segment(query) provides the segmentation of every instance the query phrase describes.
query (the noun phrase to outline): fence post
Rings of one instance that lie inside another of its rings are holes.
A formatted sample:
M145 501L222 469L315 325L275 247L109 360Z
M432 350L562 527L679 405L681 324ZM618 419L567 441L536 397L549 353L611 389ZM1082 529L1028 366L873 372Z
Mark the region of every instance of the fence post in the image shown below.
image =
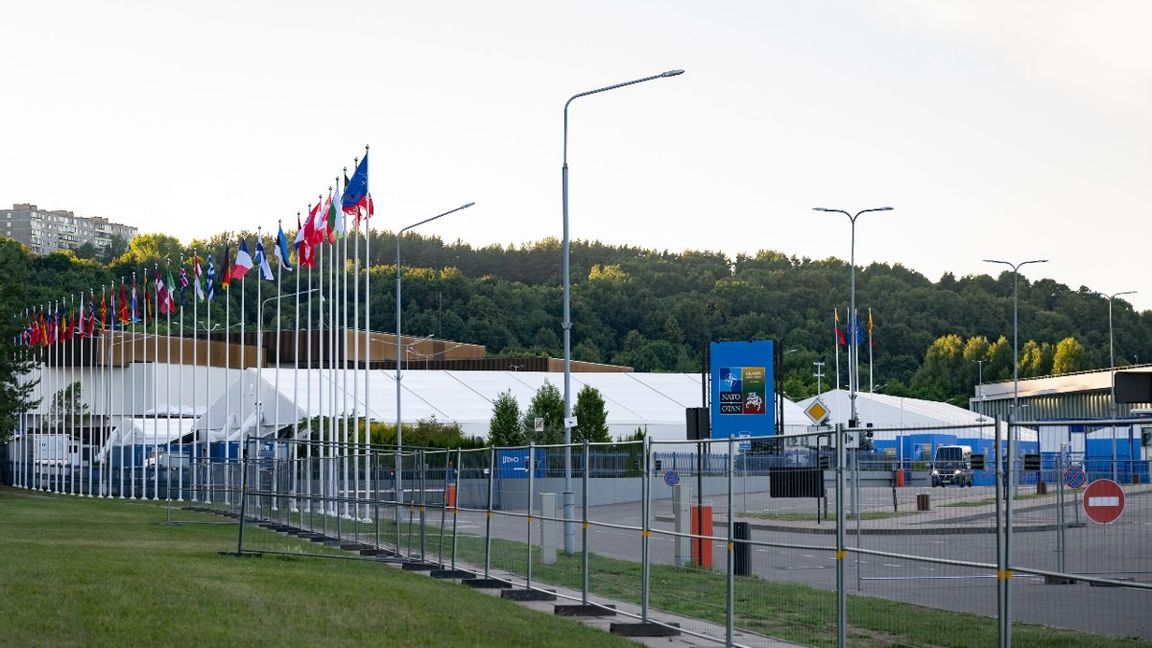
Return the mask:
M1003 578L1006 568L1004 557L1004 518L1003 511L1004 497L1007 493L1007 487L1005 483L1004 452L1002 442L1000 422L998 418L993 420L995 427L995 500L997 560L997 614L999 637L999 647L1008 648L1006 630L1007 617L1005 608L1006 600L1005 582Z
M534 489L535 455L536 454L534 441L529 443L529 454L527 462L528 474L527 529L526 527L527 545L526 589L531 589L532 585L532 525L534 508Z
M650 576L650 549L649 544L650 528L649 524L650 488L649 472L650 452L650 439L646 434L642 443L643 454L641 484L642 494L642 527L641 536L642 570L641 577L642 581L641 623L649 623Z
M448 503L449 479L449 474L451 470L451 451L447 449L444 450L445 460L442 484L441 518L439 528L438 564L442 570L444 567L444 541Z
M452 507L453 521L451 569L456 570L456 563L458 532L458 516L461 496L460 483L462 468L462 450L457 447L456 454L455 487L455 500Z
M727 480L727 530L727 556L726 567L727 571L726 594L726 645L733 645L734 623L735 618L734 609L734 586L735 582L734 547L733 535L734 525L733 496L733 476L735 465L734 446L734 437L729 435L728 443Z
M589 551L588 547L589 511L590 446L586 438L583 442L582 489L582 545L581 549L582 559L582 596L581 605L589 605Z
M836 450L837 456L836 479L836 588L837 596L837 648L843 648L847 645L846 638L847 617L844 561L846 556L845 541L845 514L844 505L845 483L844 467L845 461L845 452L844 425L837 423L836 428Z
M1000 577L1004 583L1005 646L1012 646L1011 609L1011 549L1013 529L1013 515L1014 501L1019 485L1019 477L1014 469L1017 449L1014 439L1019 434L1018 423L1016 419L1018 412L1011 412L1008 423L1006 481L1011 487L1006 499L1005 519L1004 565Z
M488 492L485 527L485 553L484 578L490 578L491 558L491 527L493 511L495 462L496 450L493 445L489 449Z

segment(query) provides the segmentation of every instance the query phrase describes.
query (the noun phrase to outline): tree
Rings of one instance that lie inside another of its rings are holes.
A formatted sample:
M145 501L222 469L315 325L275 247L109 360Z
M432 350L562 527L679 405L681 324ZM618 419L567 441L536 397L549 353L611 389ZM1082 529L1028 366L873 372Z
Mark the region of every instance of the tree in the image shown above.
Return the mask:
M14 311L22 303L23 297L13 283L0 283L0 442L10 439L18 425L21 414L37 406L40 400L32 398L32 391L38 381L29 377L34 366L33 359L34 354L30 347L17 347L16 343L27 322L16 318Z
M49 427L59 430L71 427L73 414L79 417L86 416L89 412L89 405L83 401L81 382L73 382L58 391L52 396L46 422Z
M510 390L500 394L493 404L493 415L490 421L489 436L488 440L490 445L502 447L526 445L525 431L522 426L520 407Z
M1084 369L1085 351L1083 346L1073 337L1066 337L1058 342L1055 349L1053 358L1052 373L1056 375L1077 371Z
M564 402L560 391L546 379L533 398L523 418L523 428L526 439L539 444L557 444L563 442L563 432ZM541 433L535 431L535 418L544 418L544 429Z
M573 413L577 419L577 425L572 432L572 443L581 443L586 440L590 442L607 442L611 440L607 423L607 412L604 399L598 390L586 384L578 393Z

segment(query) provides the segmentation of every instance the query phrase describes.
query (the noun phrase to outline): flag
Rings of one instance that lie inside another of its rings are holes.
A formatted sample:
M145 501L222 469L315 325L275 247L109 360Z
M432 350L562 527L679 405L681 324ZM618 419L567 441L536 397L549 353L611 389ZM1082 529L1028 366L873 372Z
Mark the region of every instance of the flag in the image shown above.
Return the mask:
M131 302L130 306L131 318L131 322L134 323L138 321L137 313L138 311L138 305L137 286L135 276L133 274L133 282L131 290Z
M180 286L180 305L182 309L185 300L185 296L186 288L190 285L190 281L187 272L182 260L180 268L179 282Z
M75 325L75 335L82 340L86 334L86 321L85 317L82 296L81 299L81 304L77 314Z
M214 290L216 274L212 259L208 256L207 263L206 278L207 294L206 299L210 302L214 299Z
M323 242L326 235L322 224L318 221L322 217L320 201L313 207L309 206L309 214L305 223L305 237L308 244L313 248Z
M341 201L341 208L345 213L357 215L357 225L362 213L367 210L369 216L371 213L368 192L368 152L358 164L351 179L347 181Z
M334 223L335 239L344 239L346 232L346 227L344 215L340 205L342 199L338 181L334 191L329 217Z
M169 288L159 273L158 268L155 271L155 283L156 303L159 314L165 314L169 312Z
M297 213L297 234L295 239L295 243L297 258L297 265L300 267L312 267L311 259L312 255L311 246L309 242L307 226L301 227L299 215Z
M108 310L107 305L107 296L102 287L102 295L100 309L100 316L101 332L107 330L107 314Z
M193 267L194 291L197 300L203 302L205 298L200 260L197 254L193 259ZM210 258L208 263L211 263Z
M94 291L90 295L90 299L88 303L88 322L86 328L87 336L92 338L96 333L96 326L97 322L95 308L95 302Z
M151 293L147 289L145 285L144 294L144 305L143 312L145 329L147 326L147 321L149 317L154 317L154 313Z
M122 281L121 289L119 299L119 304L118 317L121 324L125 325L131 322L131 315L130 317L126 288L124 282Z
M288 251L287 240L281 225L279 226L277 238L276 255L282 269L290 272L292 269L290 262L290 256Z
M868 332L869 346L873 346L873 321L871 307L868 310Z
M231 279L231 263L229 257L229 248L226 246L221 259L221 287L226 290L228 289Z
M331 243L335 243L335 233L334 231L335 225L333 197L331 190L329 195L325 200L323 209L319 217L323 220L323 225L324 239Z
M864 343L864 335L863 326L858 317L856 319L856 342L857 346Z
M261 277L266 280L274 280L274 275L263 248L262 241L257 240L256 247L256 253L254 261L255 266L259 268L259 272Z
M234 260L234 267L231 273L231 279L243 279L245 275L253 266L253 260L247 248L246 241L242 239L236 256Z
M835 325L834 324L836 338L839 345L844 347L847 343L845 334L840 325L840 320L837 309L834 309Z

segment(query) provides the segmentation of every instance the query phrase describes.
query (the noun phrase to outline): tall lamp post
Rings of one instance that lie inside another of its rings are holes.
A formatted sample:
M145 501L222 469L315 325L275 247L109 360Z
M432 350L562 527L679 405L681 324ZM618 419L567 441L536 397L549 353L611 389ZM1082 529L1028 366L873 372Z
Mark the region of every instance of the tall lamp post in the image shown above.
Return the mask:
M1117 441L1115 420L1118 415L1114 384L1115 378L1114 344L1113 323L1113 309L1112 304L1115 297L1134 294L1138 291L1123 291L1112 294L1107 297L1108 301L1109 358L1110 362L1110 394L1111 398L1110 407L1110 414L1113 420L1111 437L1112 443L1112 480L1117 481ZM1131 443L1130 445L1130 459L1131 457Z
M395 472L397 529L399 526L403 503L402 466L402 427L401 404L402 391L401 384L401 360L404 352L403 347L401 329L401 296L402 280L401 257L401 244L402 236L410 230L448 215L473 206L475 202L470 202L461 206L410 225L399 230L396 236L396 370L395 382L396 386L396 429Z
M858 426L858 422L856 402L858 388L859 326L857 319L855 297L856 290L854 252L855 248L855 227L857 218L865 213L887 211L891 211L893 207L884 207L864 209L853 214L845 210L816 207L814 211L845 214L850 220L851 226L850 266L850 311L848 317L848 325L851 342L850 346L849 371L850 418L848 427L853 428Z
M562 258L563 304L564 386L564 440L565 447L563 508L564 522L564 550L567 555L575 552L575 528L574 493L572 487L571 430L572 426L570 384L571 362L570 274L569 269L570 245L569 233L568 176L567 152L568 146L568 108L575 99L649 81L681 75L684 71L676 68L659 74L579 93L570 97L564 105L563 118L562 210L563 216Z
M1014 386L1011 419L1017 419L1019 410L1018 395L1018 377L1019 369L1018 346L1018 291L1019 269L1027 264L1046 263L1047 259L1028 260L1014 264L1007 261L988 259L984 259L985 262L1005 265L1012 268L1014 278L1013 291L1013 355L1014 361L1013 382Z

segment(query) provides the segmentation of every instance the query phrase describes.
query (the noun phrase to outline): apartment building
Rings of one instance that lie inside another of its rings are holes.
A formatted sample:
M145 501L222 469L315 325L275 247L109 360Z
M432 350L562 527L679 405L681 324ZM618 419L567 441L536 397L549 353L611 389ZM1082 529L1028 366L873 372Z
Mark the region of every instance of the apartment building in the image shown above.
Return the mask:
M64 210L41 210L34 204L14 204L12 209L0 209L0 234L24 244L34 253L42 255L64 250L73 250L89 242L99 251L107 250L115 237L128 241L138 234L138 228L111 222L107 218L76 216L73 212Z

